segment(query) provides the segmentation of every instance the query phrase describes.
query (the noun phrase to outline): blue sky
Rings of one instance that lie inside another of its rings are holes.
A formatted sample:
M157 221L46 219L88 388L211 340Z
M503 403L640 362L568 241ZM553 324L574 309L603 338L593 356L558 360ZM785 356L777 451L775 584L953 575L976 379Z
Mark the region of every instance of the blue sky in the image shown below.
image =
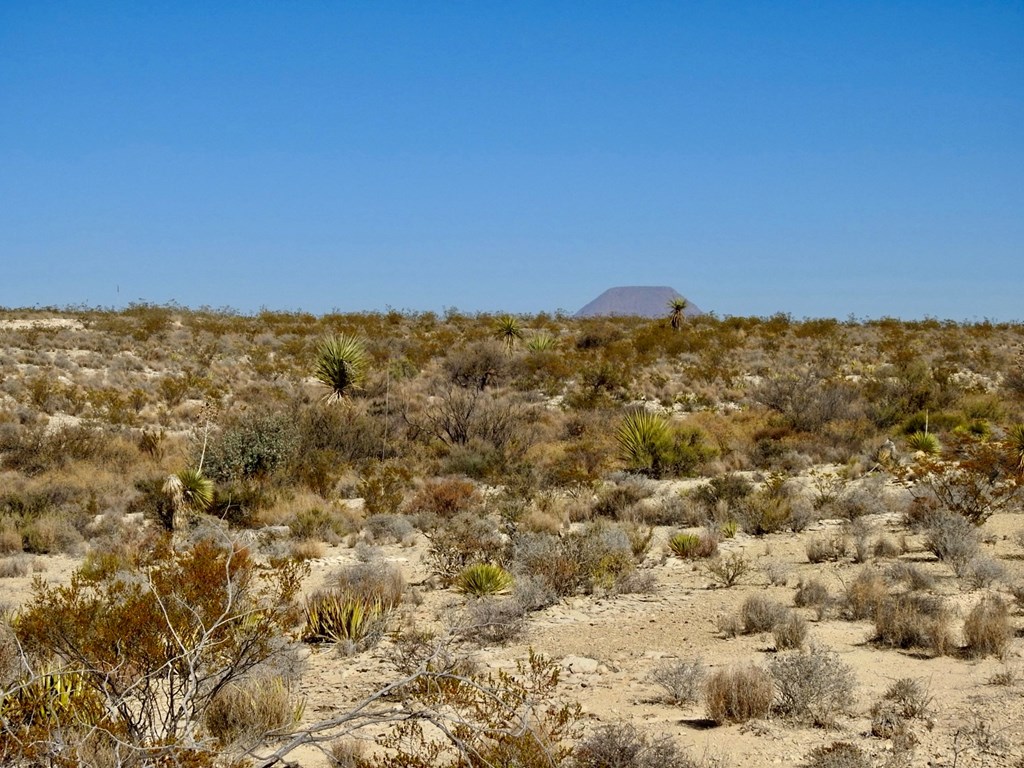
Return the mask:
M1024 319L1024 3L1018 2L406 2L0 2L0 306L154 303L307 310L443 309L528 312L576 309L614 285L671 285L702 307L726 315L762 315Z

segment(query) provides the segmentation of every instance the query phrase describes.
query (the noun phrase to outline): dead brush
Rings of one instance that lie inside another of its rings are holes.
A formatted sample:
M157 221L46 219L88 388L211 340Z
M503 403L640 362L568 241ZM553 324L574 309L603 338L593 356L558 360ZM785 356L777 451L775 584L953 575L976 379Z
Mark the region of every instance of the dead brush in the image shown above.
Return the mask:
M940 599L903 593L882 602L875 608L874 619L876 633L875 640L884 645L901 649L918 648L930 649L937 656L949 654L953 646L950 614Z
M762 667L750 666L719 670L713 673L707 680L704 692L705 703L709 719L719 723L728 722L741 723L752 719L765 717L769 714L774 698L774 685L771 677Z
M692 660L671 660L663 662L656 667L651 675L651 680L665 691L665 700L669 703L679 705L694 703L699 700L703 684L707 674L706 666L700 658Z
M990 655L1001 657L1005 655L1013 636L1013 627L1009 617L1009 611L1006 602L993 594L982 598L969 613L964 624L964 634L966 641L966 652L973 657L980 657Z

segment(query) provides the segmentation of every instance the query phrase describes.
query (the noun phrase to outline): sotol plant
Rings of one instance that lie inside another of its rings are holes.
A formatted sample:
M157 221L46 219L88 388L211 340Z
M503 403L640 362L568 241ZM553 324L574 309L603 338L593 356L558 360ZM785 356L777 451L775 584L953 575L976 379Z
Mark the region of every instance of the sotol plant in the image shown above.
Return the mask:
M498 594L510 588L513 582L513 577L508 571L498 565L490 563L476 563L465 568L458 576L455 581L455 586L458 591L475 597Z
M363 342L356 337L342 334L328 338L321 342L317 350L316 365L313 377L331 390L326 397L329 400L340 400L351 395L352 391L360 387L365 378L368 361L367 353Z
M616 438L622 456L631 468L649 474L656 474L659 469L662 459L671 446L672 437L668 422L664 417L645 410L636 410L627 414L617 431Z

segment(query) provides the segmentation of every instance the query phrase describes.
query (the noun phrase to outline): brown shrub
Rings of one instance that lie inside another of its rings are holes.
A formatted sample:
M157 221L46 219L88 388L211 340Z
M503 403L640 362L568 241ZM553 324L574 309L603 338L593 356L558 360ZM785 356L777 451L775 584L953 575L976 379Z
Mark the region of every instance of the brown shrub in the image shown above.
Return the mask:
M480 496L475 485L468 480L457 478L446 478L444 479L428 481L415 493L406 506L405 513L413 516L422 515L448 520L460 513L470 509L479 504Z
M771 676L762 668L751 665L745 667L720 670L710 676L705 687L705 701L708 717L716 722L744 722L751 719L765 717L769 713L774 697L774 687Z
M740 618L744 634L751 634L772 631L776 624L785 617L787 610L783 605L760 594L756 594L748 597L741 606L740 613Z
M889 597L888 589L885 581L879 573L870 569L862 569L846 588L843 599L842 612L845 617L851 620L860 620L873 617L881 604L887 601Z
M286 728L296 722L302 710L295 703L284 681L279 678L260 678L247 683L228 685L211 702L205 714L204 722L208 731L222 746L237 745L250 746L261 740L266 734L276 730Z
M952 640L949 615L941 600L912 595L898 595L879 604L876 608L874 618L877 642L899 648L930 648L937 656L946 654L951 650Z
M819 581L814 579L807 580L806 583L802 578L798 584L794 600L796 607L807 607L814 608L819 621L823 618L832 602L831 597L826 586Z
M776 651L795 649L802 647L806 639L808 631L807 622L798 614L791 610L787 610L782 618L777 621L772 630Z
M1006 652L1013 635L1013 629L1009 616L1009 611L1005 602L997 596L986 596L972 609L965 620L964 631L967 653L974 657L990 655L1001 656Z

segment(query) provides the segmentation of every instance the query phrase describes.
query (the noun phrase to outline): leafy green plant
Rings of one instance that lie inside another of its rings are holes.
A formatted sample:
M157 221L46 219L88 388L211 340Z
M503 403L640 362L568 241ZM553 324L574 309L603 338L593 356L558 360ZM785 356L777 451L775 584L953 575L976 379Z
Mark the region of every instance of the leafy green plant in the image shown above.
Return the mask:
M491 563L475 563L464 569L456 578L454 584L457 591L476 597L499 594L509 589L513 583L512 575L499 565Z
M318 381L329 389L327 399L340 400L350 396L353 392L361 387L366 375L368 364L368 356L363 341L353 336L343 334L325 338L317 348L314 376Z

